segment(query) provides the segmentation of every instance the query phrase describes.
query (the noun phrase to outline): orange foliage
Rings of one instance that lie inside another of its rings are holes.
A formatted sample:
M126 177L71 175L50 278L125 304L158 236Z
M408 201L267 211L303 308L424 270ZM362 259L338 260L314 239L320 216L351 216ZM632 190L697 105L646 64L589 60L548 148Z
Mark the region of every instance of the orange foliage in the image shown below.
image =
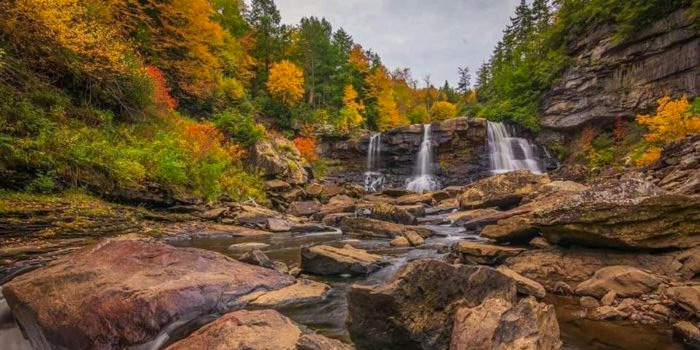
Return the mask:
M657 147L649 147L642 155L635 160L635 164L638 166L645 166L649 165L653 163L660 157L661 153L661 149Z
M596 131L593 127L589 126L583 130L583 131L579 139L579 147L583 150L588 150L591 146L593 141L596 137L597 135Z
M293 142L303 158L312 163L318 160L318 156L316 152L316 140L311 137L307 137L301 136L294 139Z
M223 134L211 123L208 122L200 123L189 121L185 121L183 124L183 131L182 136L185 143L189 145L194 156L199 159L203 158L209 155L217 153L223 150L222 145L225 139Z
M178 104L178 101L170 95L170 90L163 74L157 67L153 66L146 66L145 70L147 74L151 79L153 83L154 87L154 93L156 101L159 105L163 106L170 110L172 110L176 108Z

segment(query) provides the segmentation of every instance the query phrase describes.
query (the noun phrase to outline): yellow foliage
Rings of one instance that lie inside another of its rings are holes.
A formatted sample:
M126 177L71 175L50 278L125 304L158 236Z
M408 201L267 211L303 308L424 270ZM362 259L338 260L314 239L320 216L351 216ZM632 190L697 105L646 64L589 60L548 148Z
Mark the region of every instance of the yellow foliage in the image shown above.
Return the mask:
M272 96L278 99L289 106L293 106L299 102L302 98L304 93L304 75L303 70L289 60L284 60L273 64L270 70L267 87Z
M457 113L457 108L455 104L449 102L443 101L439 101L434 103L430 110L431 121L435 122L436 121L441 121L455 117Z
M649 147L642 155L635 160L635 164L638 166L645 166L649 165L653 163L660 157L661 153L661 149L657 147Z
M357 44L355 44L349 54L348 59L348 64L354 69L360 72L365 73L369 72L369 61L363 50L361 46Z
M395 99L395 95L390 77L385 67L381 66L375 69L368 75L367 80L370 87L370 96L376 99L377 119L376 123L379 131L383 131L387 129L409 124L408 119L399 113Z
M666 143L683 138L690 133L696 133L700 132L700 115L693 115L691 112L691 106L686 96L674 101L670 97L666 96L658 100L658 105L656 115L651 116L647 115L638 115L636 121L640 124L647 126L649 132L645 135L645 139L650 142L661 142Z
M477 90L475 89L471 91L471 93L467 96L466 100L466 104L471 105L476 104L478 100L477 99Z
M357 128L363 124L365 120L361 113L364 112L365 108L364 104L360 101L358 101L358 94L352 85L347 85L344 89L343 103L345 108L350 112L345 118L345 131L351 130Z

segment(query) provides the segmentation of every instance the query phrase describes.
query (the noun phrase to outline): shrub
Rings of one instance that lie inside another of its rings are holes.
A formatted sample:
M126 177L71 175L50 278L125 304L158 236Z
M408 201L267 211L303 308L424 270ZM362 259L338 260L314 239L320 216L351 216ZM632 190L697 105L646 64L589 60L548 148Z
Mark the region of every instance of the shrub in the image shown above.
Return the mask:
M308 137L300 136L293 140L295 146L302 156L304 158L311 163L315 162L318 158L316 151L316 141L313 137Z
M445 120L456 117L457 112L457 106L449 102L443 101L439 101L434 103L430 110L430 118L432 122Z
M243 114L236 110L228 110L214 116L214 123L218 129L231 139L236 141L245 146L249 146L264 138L266 134L265 127L261 124L256 122L253 116L245 114Z

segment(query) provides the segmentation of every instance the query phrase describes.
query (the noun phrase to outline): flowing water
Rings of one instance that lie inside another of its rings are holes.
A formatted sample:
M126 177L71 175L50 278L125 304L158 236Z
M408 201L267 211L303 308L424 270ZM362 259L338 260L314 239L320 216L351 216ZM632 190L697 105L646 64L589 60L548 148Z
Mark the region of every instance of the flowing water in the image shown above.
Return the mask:
M434 168L432 144L430 131L431 125L426 123L423 127L424 134L420 149L416 159L416 164L414 168L414 173L413 177L409 179L405 189L414 192L421 193L426 190L431 191L435 190L439 188L439 183L433 174Z
M365 174L365 179L364 183L365 191L370 192L375 192L381 189L384 182L384 177L380 170L381 170L381 133L376 133L371 136L369 142L367 156L367 164Z
M489 151L490 167L492 174L498 174L520 169L527 169L536 174L541 174L545 172L543 161L537 157L537 146L524 138L516 137L514 128L503 123L489 121L487 127L487 139Z

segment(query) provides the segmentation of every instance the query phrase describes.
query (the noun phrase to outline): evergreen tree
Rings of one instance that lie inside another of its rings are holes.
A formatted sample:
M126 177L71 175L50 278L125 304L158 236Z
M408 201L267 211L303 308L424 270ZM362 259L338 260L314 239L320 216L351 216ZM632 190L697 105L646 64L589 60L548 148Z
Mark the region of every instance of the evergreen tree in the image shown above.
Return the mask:
M324 104L329 94L331 93L330 80L336 66L334 48L331 41L333 32L331 24L327 20L314 17L302 18L299 30L299 57L306 76L305 80L308 93L308 103L312 106L317 107Z
M463 67L465 68L458 68L459 79L457 89L458 92L465 93L470 89L471 85L471 76L470 71L468 66Z
M283 46L283 28L281 25L281 16L273 0L252 0L250 10L247 17L249 23L254 31L255 43L255 47L251 52L258 62L258 73L253 86L254 93L262 89L269 73L270 67L272 63L280 58Z

